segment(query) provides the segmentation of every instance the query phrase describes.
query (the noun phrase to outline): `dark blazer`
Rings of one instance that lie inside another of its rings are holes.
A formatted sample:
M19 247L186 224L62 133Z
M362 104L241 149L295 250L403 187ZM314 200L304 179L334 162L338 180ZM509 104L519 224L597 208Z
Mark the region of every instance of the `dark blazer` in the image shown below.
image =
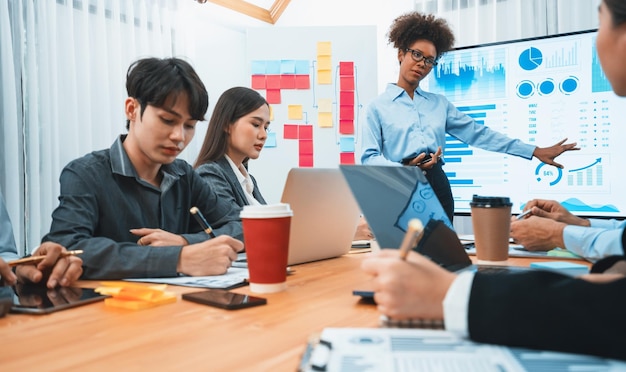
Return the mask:
M219 198L227 201L238 206L239 212L244 206L249 204L244 191L239 182L236 175L225 157L223 157L213 162L203 164L195 169L198 173L205 181L209 183L211 187L217 194ZM253 196L262 204L267 204L261 194L254 176L250 175L254 185Z
M468 314L469 334L471 339L481 342L513 346L587 354L626 360L626 343L624 339L626 332L626 278L606 284L597 284L547 271L531 271L522 273L488 274L476 274L472 285ZM605 262L626 259L625 255L609 257L594 264L594 269L599 266L607 266ZM622 250L626 245L626 234L622 234Z

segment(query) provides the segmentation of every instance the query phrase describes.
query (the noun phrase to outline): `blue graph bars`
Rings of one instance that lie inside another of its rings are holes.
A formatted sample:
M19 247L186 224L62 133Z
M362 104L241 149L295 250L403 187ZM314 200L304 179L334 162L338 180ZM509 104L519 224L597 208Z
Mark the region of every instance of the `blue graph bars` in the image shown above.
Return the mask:
M604 73L602 69L598 58L596 49L595 44L595 38L592 49L592 66L591 64L592 91L593 93L600 92L606 92L612 90L611 86Z
M447 97L452 103L463 100L493 99L505 97L506 91L505 49L499 48L484 53L468 52L459 52L446 54L430 75L430 86L431 91L440 93Z

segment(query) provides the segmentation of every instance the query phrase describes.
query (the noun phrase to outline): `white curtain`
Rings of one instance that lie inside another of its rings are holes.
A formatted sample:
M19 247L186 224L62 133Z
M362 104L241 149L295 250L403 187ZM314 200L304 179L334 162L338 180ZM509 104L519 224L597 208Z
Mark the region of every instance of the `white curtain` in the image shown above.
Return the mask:
M434 14L447 20L453 29L456 39L456 47L474 45L500 41L542 36L598 28L597 8L601 0L415 0L415 10Z
M1 114L2 122L0 128L3 146L0 152L0 188L7 202L19 249L25 251L37 246L42 236L49 230L52 210L57 206L59 190L58 178L62 169L68 162L89 152L109 147L118 134L126 132L123 105L125 97L125 74L130 63L139 58L148 56L165 57L173 56L176 42L177 0L9 0L0 2ZM177 56L184 57L183 42L176 46Z

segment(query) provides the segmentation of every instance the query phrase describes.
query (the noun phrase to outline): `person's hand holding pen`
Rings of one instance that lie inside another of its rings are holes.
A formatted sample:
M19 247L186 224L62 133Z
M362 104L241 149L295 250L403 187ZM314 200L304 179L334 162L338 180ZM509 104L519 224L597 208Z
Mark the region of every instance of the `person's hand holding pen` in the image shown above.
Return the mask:
M68 252L65 248L58 244L50 242L45 242L34 252L32 257L45 256L45 258L35 263L20 264L16 266L16 272L18 280L22 282L26 282L38 283L45 279L47 288L53 288L58 285L63 286L70 286L79 278L82 273L82 259L75 255L64 255Z
M402 252L409 252L406 256L395 249L384 249L373 254L362 263L362 269L373 277L374 298L381 313L396 320L411 319L424 319L443 320L443 300L456 275L442 268L427 258L411 250L421 233L421 229L417 230L409 228L405 237Z
M182 274L194 276L215 275L220 275L225 273L232 266L232 262L237 259L237 253L242 251L244 247L242 242L227 235L216 236L211 227L198 208L191 207L190 212L198 222L204 231L211 238L203 242L184 246L181 251L177 267L177 272Z
M557 221L553 219L540 216L548 213L535 204L533 200L533 205L529 206L530 202L527 205L523 213L511 217L510 232L510 236L515 244L521 244L526 250L533 251L548 251L558 247L564 247L563 233L566 223Z
M529 211L534 216L551 219L555 221L562 222L569 225L590 226L589 220L578 217L572 214L558 202L554 200L534 199L525 204L524 211Z

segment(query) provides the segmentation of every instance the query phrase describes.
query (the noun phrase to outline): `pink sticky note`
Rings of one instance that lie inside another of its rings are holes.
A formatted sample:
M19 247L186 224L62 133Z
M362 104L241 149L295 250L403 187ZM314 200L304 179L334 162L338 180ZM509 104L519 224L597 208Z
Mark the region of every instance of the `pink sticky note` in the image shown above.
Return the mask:
M310 155L300 155L299 158L299 166L302 167L313 167L313 156L312 154Z
M295 89L296 87L296 76L294 75L280 75L280 81L281 89Z
M340 67L340 76L354 76L354 62L341 62L339 63Z
M266 76L264 75L252 75L251 78L251 88L254 89L261 90L266 89Z
M342 120L353 120L354 118L354 105L341 105L340 108L340 115L339 119Z
M299 154L302 155L312 155L313 153L313 140L306 140L300 139L299 142Z
M296 89L310 89L310 76L308 75L295 75L296 83Z
M266 91L266 99L269 104L280 104L281 102L281 93L280 89L269 89L269 87Z
M283 128L283 135L284 139L298 139L298 125L294 124L285 124Z
M352 76L340 76L340 90L343 91L354 91L354 77Z
M302 139L307 140L312 140L313 138L313 126L311 125L300 125L299 128L299 133L298 138L302 140Z
M354 91L341 91L340 94L340 105L354 105Z
M354 121L352 120L340 120L339 123L339 130L340 134L354 134Z
M347 165L355 164L355 157L353 152L344 152L340 153L340 164L349 164Z
M266 75L266 85L267 89L279 89L281 88L281 84L280 75Z

